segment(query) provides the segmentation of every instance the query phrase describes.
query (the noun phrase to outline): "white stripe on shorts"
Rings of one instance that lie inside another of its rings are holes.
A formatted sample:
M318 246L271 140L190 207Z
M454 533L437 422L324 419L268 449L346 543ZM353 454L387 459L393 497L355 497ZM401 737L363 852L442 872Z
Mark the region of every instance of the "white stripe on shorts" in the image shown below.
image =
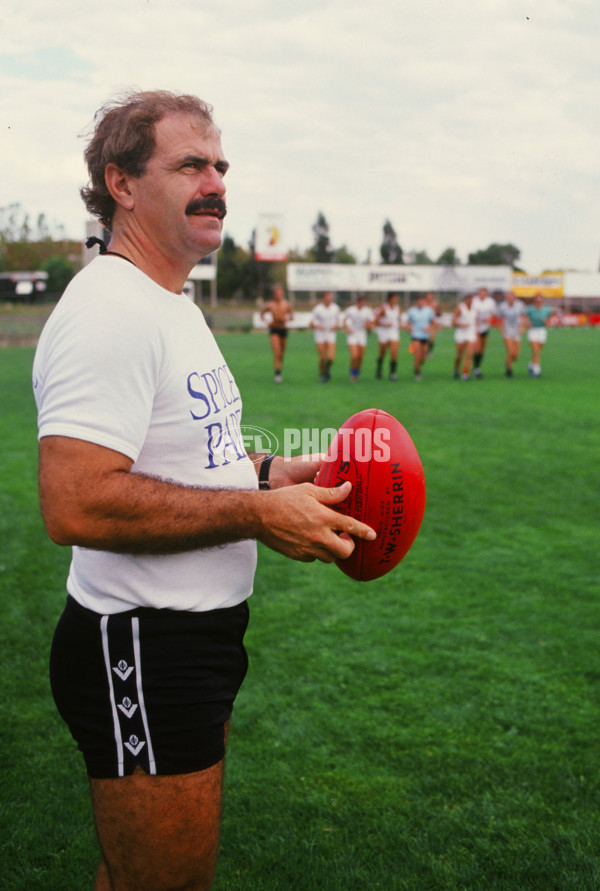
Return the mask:
M149 774L156 774L156 767L145 705L144 700L142 684L141 656L140 649L139 626L139 620L136 616L131 619L136 677L136 682L138 697L138 702L146 735L149 764Z
M114 733L117 752L118 770L118 776L124 776L124 760L123 743L118 714L115 701L114 691L110 661L107 628L109 616L105 615L101 619L101 623L102 645L106 671L109 687L109 692L113 721Z

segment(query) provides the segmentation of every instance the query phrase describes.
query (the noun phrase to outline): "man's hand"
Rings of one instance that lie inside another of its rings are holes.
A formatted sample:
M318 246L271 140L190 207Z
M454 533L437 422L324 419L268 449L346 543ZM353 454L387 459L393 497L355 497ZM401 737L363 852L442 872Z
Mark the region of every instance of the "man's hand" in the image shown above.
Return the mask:
M349 557L355 546L351 536L371 541L377 537L373 529L357 520L334 511L331 506L341 502L350 495L351 483L347 481L341 486L332 488L318 487L307 482L292 486L285 486L275 491L263 493L259 518L263 528L256 537L269 547L293 559L308 562L318 559L325 563Z
M322 453L315 455L304 455L287 458L276 456L272 461L269 470L269 483L271 490L306 482L314 482L316 475L325 457Z

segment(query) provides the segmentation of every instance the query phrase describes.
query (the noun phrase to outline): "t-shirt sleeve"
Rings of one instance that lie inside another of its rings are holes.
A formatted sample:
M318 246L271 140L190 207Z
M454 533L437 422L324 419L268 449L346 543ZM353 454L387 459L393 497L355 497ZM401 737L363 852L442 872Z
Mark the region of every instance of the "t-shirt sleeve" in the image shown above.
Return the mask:
M139 312L139 305L111 307L110 300L105 304L92 299L89 305L78 306L72 313L61 313L42 343L34 368L34 387L38 409L39 437L53 435L82 439L117 451L136 461L147 432L160 368L160 336L149 312Z

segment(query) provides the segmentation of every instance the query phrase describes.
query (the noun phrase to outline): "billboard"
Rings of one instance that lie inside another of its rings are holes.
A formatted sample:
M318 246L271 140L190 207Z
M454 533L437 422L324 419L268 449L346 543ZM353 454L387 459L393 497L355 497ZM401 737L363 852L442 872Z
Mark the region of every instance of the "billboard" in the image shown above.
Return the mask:
M424 292L433 291L470 292L485 286L490 292L510 290L512 270L510 266L439 266L330 264L289 263L287 267L287 286L290 291L354 291L377 292L404 291Z
M287 262L288 254L283 235L284 221L282 214L264 213L259 215L255 233L255 257L256 261L277 262Z
M545 274L538 276L530 276L519 273L513 273L512 280L512 290L517 298L525 299L534 297L539 293L545 298L559 298L563 296L563 277L562 273L550 274Z

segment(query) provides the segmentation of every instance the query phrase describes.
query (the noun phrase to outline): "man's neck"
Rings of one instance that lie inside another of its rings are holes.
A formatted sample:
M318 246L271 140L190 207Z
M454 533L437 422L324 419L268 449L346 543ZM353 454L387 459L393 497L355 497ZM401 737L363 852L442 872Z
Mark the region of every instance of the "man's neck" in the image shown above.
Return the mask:
M157 246L149 242L147 244L138 238L134 239L130 238L126 230L114 230L108 246L108 251L120 255L129 260L138 268L161 287L174 293L182 293L184 285L194 264L179 258L172 258L164 255Z

